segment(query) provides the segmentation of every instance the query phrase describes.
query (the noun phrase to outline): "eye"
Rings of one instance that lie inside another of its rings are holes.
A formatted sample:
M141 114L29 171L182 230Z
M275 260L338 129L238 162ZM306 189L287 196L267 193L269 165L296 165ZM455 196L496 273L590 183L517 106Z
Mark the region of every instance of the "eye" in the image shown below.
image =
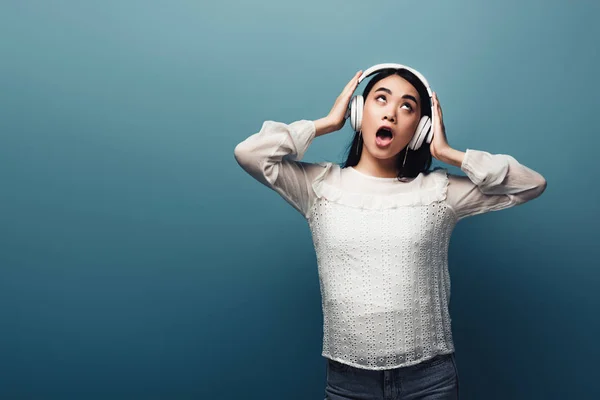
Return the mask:
M406 102L402 104L401 107L407 107L408 111L412 112L413 111L413 107L410 103ZM377 101L379 101L379 99L384 99L382 100L386 101L386 96L382 94L375 97L376 102Z

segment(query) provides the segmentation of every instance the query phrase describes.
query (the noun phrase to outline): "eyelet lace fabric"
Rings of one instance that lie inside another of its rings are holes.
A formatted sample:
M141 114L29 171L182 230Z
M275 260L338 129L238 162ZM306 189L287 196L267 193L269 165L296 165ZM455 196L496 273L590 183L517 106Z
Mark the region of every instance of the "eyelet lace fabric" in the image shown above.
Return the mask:
M323 356L354 366L369 369L387 369L414 364L439 354L449 353L454 350L448 306L450 297L450 280L447 265L447 253L450 237L456 221L453 211L445 205L447 181L445 170L434 171L425 179L421 177L415 180L419 188L395 195L377 195L345 192L324 179L338 166L329 165L313 184L317 197L309 215L308 220L317 257L323 313Z

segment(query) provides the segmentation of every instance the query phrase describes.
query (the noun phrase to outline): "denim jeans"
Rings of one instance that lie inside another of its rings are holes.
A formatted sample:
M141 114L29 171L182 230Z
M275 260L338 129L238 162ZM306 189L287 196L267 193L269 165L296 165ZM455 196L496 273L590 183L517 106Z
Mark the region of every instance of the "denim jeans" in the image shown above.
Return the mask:
M439 355L415 365L386 370L369 370L353 367L330 359L326 359L327 382L325 392L325 400L458 400L458 373L454 353L446 355Z

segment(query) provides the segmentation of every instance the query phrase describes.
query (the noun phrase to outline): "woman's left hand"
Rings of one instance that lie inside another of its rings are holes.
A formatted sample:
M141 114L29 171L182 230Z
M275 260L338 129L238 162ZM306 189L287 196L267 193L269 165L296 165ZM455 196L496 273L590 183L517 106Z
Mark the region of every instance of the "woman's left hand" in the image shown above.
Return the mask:
M434 125L432 126L433 132L433 137L430 146L430 151L432 156L441 161L444 161L445 154L451 149L447 141L446 136L441 107L436 93L434 92L432 97L433 99L433 107Z

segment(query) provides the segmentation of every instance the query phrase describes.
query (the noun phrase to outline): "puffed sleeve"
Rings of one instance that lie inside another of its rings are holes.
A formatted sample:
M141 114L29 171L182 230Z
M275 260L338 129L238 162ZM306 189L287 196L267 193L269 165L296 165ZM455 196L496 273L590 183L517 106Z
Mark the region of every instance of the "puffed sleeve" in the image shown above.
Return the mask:
M447 202L454 210L459 220L466 217L488 212L501 210L528 202L540 196L546 189L546 180L541 174L520 163L513 156L502 154L493 154L483 151L468 149L461 165L461 169L467 176L448 174Z
M234 156L239 165L251 176L280 195L306 218L316 196L312 188L312 182L324 169L324 163L309 163L301 161L305 153L315 137L316 129L313 121L307 120L301 120L288 124L272 121L264 121L260 131L250 136L236 146L234 150Z

